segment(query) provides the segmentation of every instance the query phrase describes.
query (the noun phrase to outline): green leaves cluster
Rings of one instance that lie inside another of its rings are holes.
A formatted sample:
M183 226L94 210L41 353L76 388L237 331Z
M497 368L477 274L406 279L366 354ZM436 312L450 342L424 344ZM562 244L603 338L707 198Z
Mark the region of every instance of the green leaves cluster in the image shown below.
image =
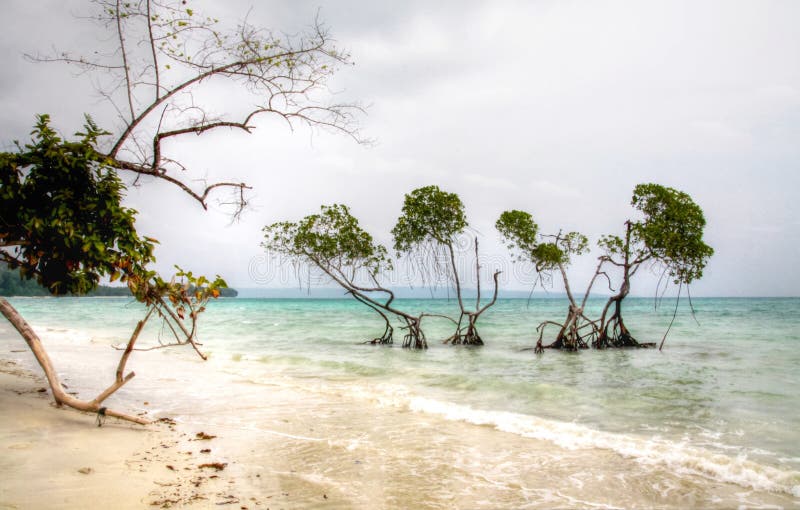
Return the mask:
M391 232L394 238L394 248L400 253L408 252L422 244L431 241L445 245L451 244L457 235L463 232L467 225L463 204L457 194L440 190L438 186L432 185L417 189L406 195L401 215Z
M171 281L166 281L151 271L145 278L129 280L129 286L138 300L148 304L158 304L162 306L166 300L180 321L189 318L194 326L199 313L203 312L208 301L220 297L222 289L227 288L227 284L218 274L214 280L210 280L204 276L196 276L190 271L186 271L175 265L176 273Z
M144 273L144 266L153 260L153 239L138 236L134 226L136 211L121 205L125 186L97 149L98 138L105 134L87 117L84 133L77 133L78 141L63 141L49 125L49 115L39 115L32 136L32 141L14 153L0 153L0 247L0 259L29 279L34 278L52 294L84 293L96 287L102 276L126 279L132 275Z
M18 153L0 153L0 258L12 269L18 269L23 278L33 279L53 295L84 294L96 288L102 277L126 282L134 298L147 305L170 306L176 317L195 319L209 299L216 298L227 285L218 275L214 281L179 269L173 280L167 281L145 266L154 261L154 239L139 236L135 228L135 210L121 206L125 185L97 149L98 138L104 134L87 116L85 133L78 133L79 141L65 141L49 126L49 115L39 115L32 141L23 147L18 145Z
M261 244L269 251L314 263L324 269L342 271L356 271L363 268L372 276L392 267L386 248L374 242L372 236L362 228L347 206L339 204L328 206L321 206L320 213L309 215L296 222L278 222L264 227L265 241Z
M665 265L669 275L676 284L688 284L701 277L708 260L715 251L703 241L703 234L706 223L702 210L687 193L656 184L638 184L634 189L631 205L643 214L644 218L631 224L632 236L642 245L649 255Z
M617 265L629 264L632 268L648 261L655 261L663 266L667 274L675 284L688 284L702 276L705 266L715 251L702 240L706 223L702 210L685 192L653 183L638 184L632 194L631 205L642 214L642 218L628 221L625 238L614 235L606 235L599 240L598 245L609 259L615 261Z
M627 231L624 237L616 235L603 235L597 244L604 254L605 259L617 266L633 270L646 261L656 262L664 266L668 274L676 284L688 284L702 276L704 267L715 251L702 240L706 222L702 210L686 193L654 183L638 184L634 189L631 205L642 214L642 219L626 221ZM534 263L538 271L549 270L569 264L571 256L585 253L588 248L588 239L577 231L551 236L541 236L537 225L530 214L523 211L513 210L504 212L496 222L496 227L517 260L525 260ZM548 242L541 241L548 238L553 238Z
M529 260L529 254L533 252L538 244L538 225L533 219L532 215L524 211L516 210L510 210L502 213L495 225L496 229L500 232L504 239L507 246L516 260Z
M572 232L550 236L539 236L539 227L530 214L524 211L517 210L503 211L495 226L503 237L507 246L517 261L530 261L535 265L537 271L547 271L556 269L560 265L565 266L569 264L572 255L580 255L588 249L588 239L583 235L577 232ZM545 238L551 238L554 240L545 242Z

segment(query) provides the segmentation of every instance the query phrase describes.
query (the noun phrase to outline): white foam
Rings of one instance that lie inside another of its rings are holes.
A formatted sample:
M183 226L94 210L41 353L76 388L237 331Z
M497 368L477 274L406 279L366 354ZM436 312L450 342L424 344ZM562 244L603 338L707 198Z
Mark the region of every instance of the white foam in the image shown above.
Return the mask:
M631 434L614 433L593 429L585 425L541 418L536 416L503 411L477 409L467 406L414 395L403 385L380 383L369 387L357 385L319 385L303 387L315 392L330 393L372 401L380 406L403 408L415 412L438 416L443 419L493 427L497 430L539 440L547 441L568 450L599 448L609 450L648 466L659 466L680 474L695 475L752 489L786 493L800 498L800 471L786 470L766 465L750 460L744 455L736 456L721 454L701 447L690 445L688 439L681 441L664 439L658 436L643 437Z
M534 416L502 411L487 411L422 397L410 397L406 404L410 410L439 416L445 419L493 427L498 430L530 438L552 442L560 447L571 450L598 448L611 450L646 465L659 465L682 474L698 475L724 482L733 483L758 490L781 492L800 497L800 472L783 470L748 460L746 456L728 456L679 442L656 438L645 438L632 435L599 431L583 425L544 419Z

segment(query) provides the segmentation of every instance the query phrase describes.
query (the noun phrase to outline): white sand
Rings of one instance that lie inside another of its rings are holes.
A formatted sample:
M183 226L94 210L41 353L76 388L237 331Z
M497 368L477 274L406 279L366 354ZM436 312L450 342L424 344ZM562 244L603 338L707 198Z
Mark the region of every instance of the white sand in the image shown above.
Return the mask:
M215 440L197 440L195 434L180 430L164 422L144 427L108 419L102 427L96 427L96 416L55 407L48 392L40 392L45 386L41 378L17 367L13 362L0 361L0 509L47 509L177 507L218 508L224 504L226 508L258 507L257 501L243 501L232 478L226 471L199 467L202 463L225 462L215 458ZM209 454L200 452L210 448Z

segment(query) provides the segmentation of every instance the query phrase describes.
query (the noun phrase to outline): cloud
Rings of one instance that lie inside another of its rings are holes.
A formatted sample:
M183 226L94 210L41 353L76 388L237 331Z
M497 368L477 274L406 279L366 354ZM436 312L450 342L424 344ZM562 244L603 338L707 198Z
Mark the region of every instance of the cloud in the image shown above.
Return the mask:
M482 188L493 188L497 191L500 191L513 188L515 186L513 182L507 179L492 177L487 175L471 173L464 176L465 180Z
M751 134L744 130L735 126L731 123L718 120L707 120L705 121L695 121L690 124L690 132L689 136L696 139L697 144L707 150L710 146L717 149L726 149L745 150L753 145L754 140Z
M171 186L149 184L130 193L130 203L142 212L142 229L160 239L159 267L167 269L187 257L210 273L245 275L249 258L259 253L260 228L268 222L297 218L316 210L321 203L346 202L369 230L383 240L399 214L404 192L433 183L458 193L487 241L480 243L487 256L506 256L495 242L492 222L503 209L529 209L547 231L560 228L580 230L594 239L602 232L617 231L630 213L630 191L636 183L654 181L685 190L704 208L717 253L702 288L705 293L747 293L731 270L742 260L741 225L787 229L800 215L795 191L800 184L800 33L796 28L800 3L767 0L738 2L677 0L645 2L606 0L593 2L515 1L370 2L365 0L344 0L334 3L323 2L320 14L341 46L351 51L356 66L342 68L331 85L338 100L358 99L371 106L364 122L366 135L379 139L375 147L358 146L349 138L299 127L292 133L283 123L264 116L253 134L225 133L182 142L169 149L201 175L246 181L254 186L254 210L232 228L220 213L205 213ZM109 126L114 113L94 94L90 81L59 66L26 64L20 57L25 50L94 46L101 39L91 26L70 16L77 7L53 0L32 3L14 0L4 5L0 51L4 72L0 79L0 148L27 136L35 113L52 112L55 123L68 135L80 127L83 112L91 113L103 126ZM248 21L295 34L312 22L321 2L310 0L267 0L254 4ZM772 234L748 250L770 254L764 277L781 294L800 287L800 273L777 276L779 267L791 267L798 251ZM232 25L241 20L252 2L198 0L198 11L217 13ZM223 85L211 92L220 109L231 107L236 95ZM577 260L576 271L592 271L593 256ZM764 293L765 285L751 283L752 292Z
M579 190L573 187L544 180L532 181L532 188L539 194L552 196L560 198L580 198L582 194Z

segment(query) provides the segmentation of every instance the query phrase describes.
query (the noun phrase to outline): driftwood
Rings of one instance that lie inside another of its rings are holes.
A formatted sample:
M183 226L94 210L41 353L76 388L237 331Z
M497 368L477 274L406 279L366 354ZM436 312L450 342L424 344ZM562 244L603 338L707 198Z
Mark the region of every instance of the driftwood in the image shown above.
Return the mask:
M0 312L15 328L25 340L44 372L56 403L58 406L64 405L82 411L95 413L99 415L110 416L135 423L145 425L151 422L143 418L115 411L102 406L103 402L110 396L133 378L136 374L132 371L123 376L127 360L132 352L139 333L150 316L150 312L137 325L118 364L115 380L111 385L92 400L81 400L65 392L54 367L39 337L26 321L6 299L0 297Z

